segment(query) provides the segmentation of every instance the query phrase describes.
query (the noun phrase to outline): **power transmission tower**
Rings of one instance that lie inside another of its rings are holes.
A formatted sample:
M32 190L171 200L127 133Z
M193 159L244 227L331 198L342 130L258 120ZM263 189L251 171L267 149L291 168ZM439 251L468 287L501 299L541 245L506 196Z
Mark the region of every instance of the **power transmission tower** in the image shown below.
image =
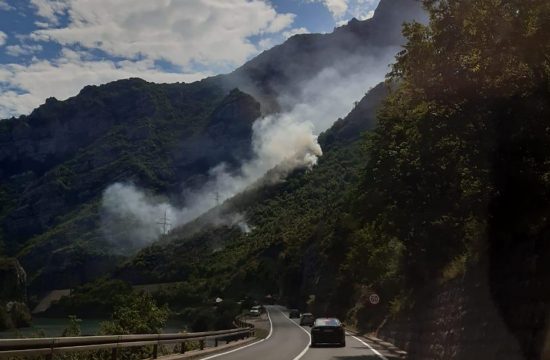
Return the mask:
M164 216L164 218L158 221L157 224L162 225L163 233L161 234L166 235L170 229L171 224L168 217L167 216L167 209L165 209Z
M216 202L216 206L219 206L220 204L220 196L219 191L216 191L215 196Z

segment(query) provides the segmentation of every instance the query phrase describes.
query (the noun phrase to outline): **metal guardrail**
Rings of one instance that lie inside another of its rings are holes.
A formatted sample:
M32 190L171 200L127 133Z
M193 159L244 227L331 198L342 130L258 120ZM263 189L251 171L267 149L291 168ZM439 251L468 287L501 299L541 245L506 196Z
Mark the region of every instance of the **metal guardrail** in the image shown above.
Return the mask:
M254 325L248 322L242 320L242 317L238 317L234 320L233 324L235 327L242 328L254 328Z
M230 341L249 337L254 335L254 327L247 326L244 328L239 328L227 330L191 333L161 334L128 335L100 336L63 337L49 338L13 339L0 340L0 358L5 358L15 356L30 356L45 355L47 359L52 359L53 355L66 352L70 352L111 349L112 357L113 360L117 359L117 350L125 348L147 346L153 346L152 358L158 358L158 345L175 344L181 344L180 353L186 352L186 342L195 341L199 341L200 349L204 349L205 344L205 340L211 339L215 340L215 346L217 346L219 340L226 341Z

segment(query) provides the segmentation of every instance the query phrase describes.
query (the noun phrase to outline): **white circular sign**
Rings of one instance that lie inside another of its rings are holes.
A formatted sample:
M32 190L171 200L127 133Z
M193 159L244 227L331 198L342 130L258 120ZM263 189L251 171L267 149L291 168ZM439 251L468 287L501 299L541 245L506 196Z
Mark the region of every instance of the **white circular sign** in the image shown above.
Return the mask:
M380 301L380 299L378 295L376 294L371 294L369 297L369 302L374 305L378 304Z

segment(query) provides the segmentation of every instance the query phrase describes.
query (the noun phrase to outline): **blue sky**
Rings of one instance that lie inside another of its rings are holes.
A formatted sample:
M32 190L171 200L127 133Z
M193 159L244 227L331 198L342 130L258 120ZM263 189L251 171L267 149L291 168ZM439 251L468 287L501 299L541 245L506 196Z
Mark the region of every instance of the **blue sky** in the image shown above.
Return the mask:
M293 34L313 32L328 32L352 18L366 19L371 16L379 0L98 0L0 0L0 119L26 114L52 95L61 100L77 94L82 87L89 84L100 84L119 79L137 76L153 82L194 81L214 74L229 72L260 52L282 42Z

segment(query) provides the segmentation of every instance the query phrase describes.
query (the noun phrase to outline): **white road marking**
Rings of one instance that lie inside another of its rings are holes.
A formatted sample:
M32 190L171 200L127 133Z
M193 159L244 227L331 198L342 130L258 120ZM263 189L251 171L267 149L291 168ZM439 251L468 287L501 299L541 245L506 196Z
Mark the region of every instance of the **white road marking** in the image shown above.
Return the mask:
M351 335L352 337L353 338L361 343L367 347L375 354L379 357L384 360L389 360L379 352L366 342L357 337L352 335L348 333L348 335Z
M272 335L273 331L273 325L269 312L269 311L266 307L266 310L268 318L270 325L270 330L268 336L265 338L247 345L228 351L210 356L209 357L201 358L201 360L207 360L215 358L222 356L239 351L252 346L257 345L263 342L268 340Z
M283 316L286 318L293 324L298 327L308 335L309 339L309 341L307 345L302 351L301 353L296 356L293 360L298 360L302 358L309 349L310 348L311 340L311 334L301 326L286 316ZM284 313L280 312L284 315Z

